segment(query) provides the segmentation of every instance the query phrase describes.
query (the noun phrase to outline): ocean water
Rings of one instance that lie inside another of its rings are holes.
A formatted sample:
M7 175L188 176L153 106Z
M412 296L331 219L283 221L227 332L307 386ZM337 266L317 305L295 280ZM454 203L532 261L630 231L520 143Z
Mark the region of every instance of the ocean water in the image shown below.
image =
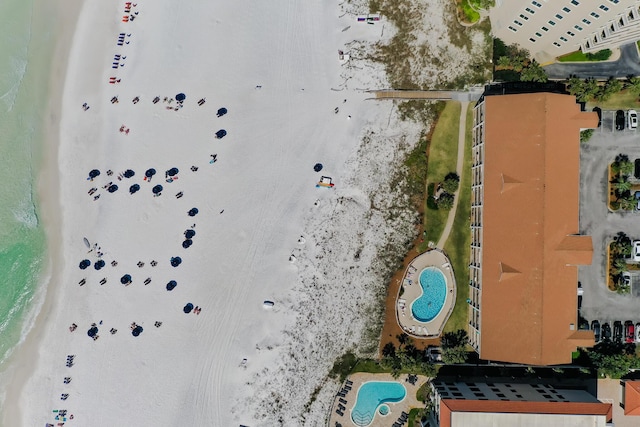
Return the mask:
M47 102L51 59L53 54L54 40L51 36L54 24L50 8L40 0L1 0L0 5L0 26L3 30L0 39L0 364L4 361L21 338L33 312L38 293L44 282L43 273L46 257L46 241L43 228L38 218L38 206L35 189L38 168L42 161L44 112Z

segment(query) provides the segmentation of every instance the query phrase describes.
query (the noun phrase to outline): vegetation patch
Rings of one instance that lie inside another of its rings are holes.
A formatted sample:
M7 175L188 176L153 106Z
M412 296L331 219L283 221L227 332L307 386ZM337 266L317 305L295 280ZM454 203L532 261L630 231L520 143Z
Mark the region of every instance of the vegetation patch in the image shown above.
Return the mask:
M635 109L640 109L640 100L638 96L638 93L629 88L613 94L606 100L599 100L592 96L588 102L587 107L591 109L596 106L600 107L602 110Z
M546 82L548 78L545 71L535 60L530 58L530 54L528 50L521 48L516 44L509 45L505 45L501 39L495 38L493 45L494 79L496 78L496 73L504 78L509 78L504 81L519 81Z
M468 358L467 346L468 342L468 336L465 329L460 329L454 332L448 332L444 333L441 339L442 356L442 360L446 365L457 364L461 364L466 362Z
M390 342L385 345L382 350L382 357L379 363L383 367L389 370L392 376L396 378L402 373L415 374L421 374L431 376L435 375L435 367L430 360L425 351L417 348L414 344L412 339L406 333L402 333L396 336L399 343L397 349L394 344Z
M584 53L580 50L563 55L557 58L559 62L588 62L603 61L608 60L611 56L613 52L609 49L605 49L594 53Z
M610 244L608 248L607 255L608 285L609 289L622 294L630 292L630 284L625 281L625 277L628 273L628 267L627 260L631 257L632 249L632 243L630 238L623 232L619 232Z
M462 22L471 23L477 23L480 19L480 13L470 4L474 2L471 0L457 0L458 17Z
M594 346L592 349L580 349L580 355L576 360L577 365L584 366L596 369L599 377L606 377L618 379L624 376L634 369L640 369L640 357L637 355L635 343L619 343L606 340Z
M450 332L466 328L468 320L468 307L467 300L469 293L469 267L471 235L470 231L471 187L471 170L472 158L471 154L473 117L473 105L470 105L467 114L465 136L464 173L458 195L458 204L456 214L450 235L445 245L444 249L451 261L456 281L456 301L453 311L444 328L445 332Z
M614 161L609 167L609 184L608 188L609 200L609 208L612 210L618 210L620 209L630 211L634 209L637 204L633 193L632 195L632 185L629 179L634 170L634 165L625 154L619 154Z

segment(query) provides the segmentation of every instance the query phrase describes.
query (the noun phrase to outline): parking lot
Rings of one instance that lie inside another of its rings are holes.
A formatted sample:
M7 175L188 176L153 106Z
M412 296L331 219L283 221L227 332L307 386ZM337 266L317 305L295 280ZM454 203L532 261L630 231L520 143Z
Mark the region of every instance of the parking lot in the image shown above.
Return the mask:
M640 240L640 211L622 212L610 212L607 207L607 167L619 153L627 154L631 161L640 157L640 131L626 128L620 131L615 130L615 111L602 111L601 127L596 129L590 141L581 145L580 186L580 233L592 236L594 249L594 254L591 266L579 266L579 277L583 290L581 314L591 325L592 320L597 320L602 324L608 321L613 328L614 321L632 321L634 325L640 321L640 272L631 271L632 277L631 294L621 295L609 290L606 285L606 254L607 246L615 235L620 231L624 232L633 240Z

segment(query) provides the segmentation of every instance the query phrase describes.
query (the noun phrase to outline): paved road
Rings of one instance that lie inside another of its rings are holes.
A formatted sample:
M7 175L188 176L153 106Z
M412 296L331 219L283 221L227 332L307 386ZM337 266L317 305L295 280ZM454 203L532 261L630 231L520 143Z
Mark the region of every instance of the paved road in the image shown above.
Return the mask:
M545 71L550 79L565 79L572 75L584 78L592 77L605 79L611 77L623 78L632 75L640 75L640 57L635 42L621 46L621 57L619 60L610 62L592 62L570 63L556 63L543 67Z
M459 135L457 151L457 159L456 172L460 178L460 182L462 184L464 160L466 125L467 113L469 102L465 101L461 103L461 109L459 121ZM455 217L459 201L459 195L460 187L454 195L454 200L455 202L453 208L450 210L445 227L437 245L437 247L443 249L450 234Z
M606 204L607 196L607 165L620 153L627 154L632 161L640 156L640 130L636 131L627 130L621 131L613 130L613 111L603 111L602 127L596 130L592 139L581 147L580 184L580 233L593 236L594 254L591 266L579 266L579 276L584 292L581 314L590 322L595 319L601 322L618 320L622 321L631 320L635 323L640 321L640 297L636 294L640 286L640 272L634 275L632 285L635 295L619 295L607 289L605 279L606 248L612 237L620 231L624 232L632 239L640 239L640 212L636 211L623 213L609 211Z

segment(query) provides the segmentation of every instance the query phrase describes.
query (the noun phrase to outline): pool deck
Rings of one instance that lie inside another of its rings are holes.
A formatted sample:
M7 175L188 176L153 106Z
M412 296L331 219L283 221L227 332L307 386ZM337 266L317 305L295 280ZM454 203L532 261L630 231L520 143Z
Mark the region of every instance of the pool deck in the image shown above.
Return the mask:
M408 264L403 277L396 302L396 318L400 326L407 335L419 338L431 338L439 336L455 305L456 295L456 285L455 278L449 258L440 249L434 249L417 256ZM440 270L446 279L447 293L443 307L439 314L432 320L428 322L422 322L414 318L411 312L411 303L422 295L422 289L419 282L419 275L426 267L434 267Z
M354 373L346 379L353 382L351 389L344 398L347 402L343 417L339 415L335 412L338 407L340 397L336 396L332 405L328 427L335 427L337 423L345 427L360 427L351 420L351 412L356 403L357 394L360 387L363 383L370 381L397 381L405 386L407 393L405 398L400 402L389 402L385 403L390 409L389 413L383 417L377 412L372 422L368 427L391 427L403 411L407 413L413 408L425 408L425 403L421 402L416 399L416 394L420 386L428 381L428 377L420 375L414 386L407 381L408 375L404 374L395 379L389 374L379 373ZM344 387L346 383L341 386Z

